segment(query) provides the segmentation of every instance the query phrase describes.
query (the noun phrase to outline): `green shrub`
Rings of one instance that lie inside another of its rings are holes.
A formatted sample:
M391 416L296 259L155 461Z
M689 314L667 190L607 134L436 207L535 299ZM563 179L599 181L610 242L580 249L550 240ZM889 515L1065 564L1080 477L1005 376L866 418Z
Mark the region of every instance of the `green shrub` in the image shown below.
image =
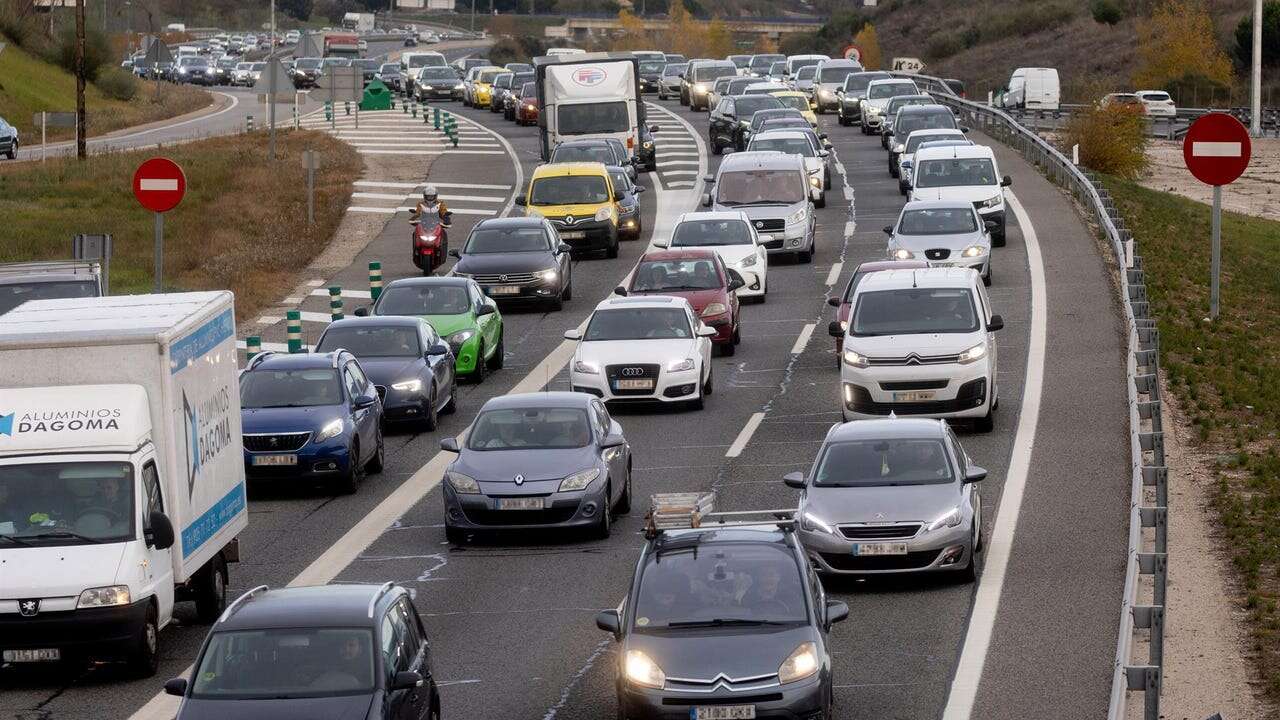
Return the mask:
M930 36L926 45L926 56L933 61L938 61L953 56L965 48L964 38L958 33L954 31L939 31Z
M1106 107L1096 106L1072 114L1064 135L1065 147L1079 144L1081 164L1095 171L1127 179L1136 178L1147 165L1146 149L1148 141L1146 136L1147 122L1144 110L1139 106L1111 105Z
M1110 25L1114 25L1124 18L1124 14L1123 10L1116 0L1093 0L1091 7L1091 13L1093 18L1096 22Z
M104 95L115 100L128 101L135 97L139 89L139 81L132 73L122 68L105 68L94 83Z
M84 57L85 76L90 82L95 81L103 67L111 62L112 52L106 36L99 31L86 29ZM62 32L54 49L54 57L47 59L61 67L68 72L75 74L76 40L74 27L70 27Z

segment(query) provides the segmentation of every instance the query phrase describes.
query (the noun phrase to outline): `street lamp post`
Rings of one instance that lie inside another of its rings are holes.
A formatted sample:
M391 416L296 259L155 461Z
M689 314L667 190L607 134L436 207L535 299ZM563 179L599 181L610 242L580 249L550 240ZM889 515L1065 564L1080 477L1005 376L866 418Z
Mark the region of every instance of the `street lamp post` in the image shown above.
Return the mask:
M1262 42L1263 0L1255 0L1254 7L1252 46L1251 110L1251 135L1255 137L1261 137L1261 66Z

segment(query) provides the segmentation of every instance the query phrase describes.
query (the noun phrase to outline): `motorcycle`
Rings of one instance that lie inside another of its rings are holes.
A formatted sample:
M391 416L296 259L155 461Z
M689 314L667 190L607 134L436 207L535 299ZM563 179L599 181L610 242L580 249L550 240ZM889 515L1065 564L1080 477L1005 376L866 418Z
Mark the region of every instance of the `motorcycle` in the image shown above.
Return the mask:
M443 222L438 214L432 213L410 221L413 227L411 235L413 262L426 275L430 275L446 261L448 250L448 242L447 229L450 225L452 213L446 213Z

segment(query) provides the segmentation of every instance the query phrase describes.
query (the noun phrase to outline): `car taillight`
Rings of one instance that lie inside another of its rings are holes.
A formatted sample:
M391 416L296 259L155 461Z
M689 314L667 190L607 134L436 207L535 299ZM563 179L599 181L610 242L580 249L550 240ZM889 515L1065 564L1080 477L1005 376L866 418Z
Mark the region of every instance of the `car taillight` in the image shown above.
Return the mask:
M635 146L635 142L634 138L630 137L628 137L627 142L627 148L632 150Z

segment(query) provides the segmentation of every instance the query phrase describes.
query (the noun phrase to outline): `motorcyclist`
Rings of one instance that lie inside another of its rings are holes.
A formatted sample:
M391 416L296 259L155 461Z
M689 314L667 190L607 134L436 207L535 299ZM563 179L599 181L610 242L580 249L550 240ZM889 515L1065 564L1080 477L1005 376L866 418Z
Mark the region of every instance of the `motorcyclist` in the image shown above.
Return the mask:
M441 224L448 226L448 221L451 214L444 202L439 199L437 190L434 185L426 185L423 191L423 199L418 202L411 215L411 221L418 221L426 213L434 213L438 215Z

